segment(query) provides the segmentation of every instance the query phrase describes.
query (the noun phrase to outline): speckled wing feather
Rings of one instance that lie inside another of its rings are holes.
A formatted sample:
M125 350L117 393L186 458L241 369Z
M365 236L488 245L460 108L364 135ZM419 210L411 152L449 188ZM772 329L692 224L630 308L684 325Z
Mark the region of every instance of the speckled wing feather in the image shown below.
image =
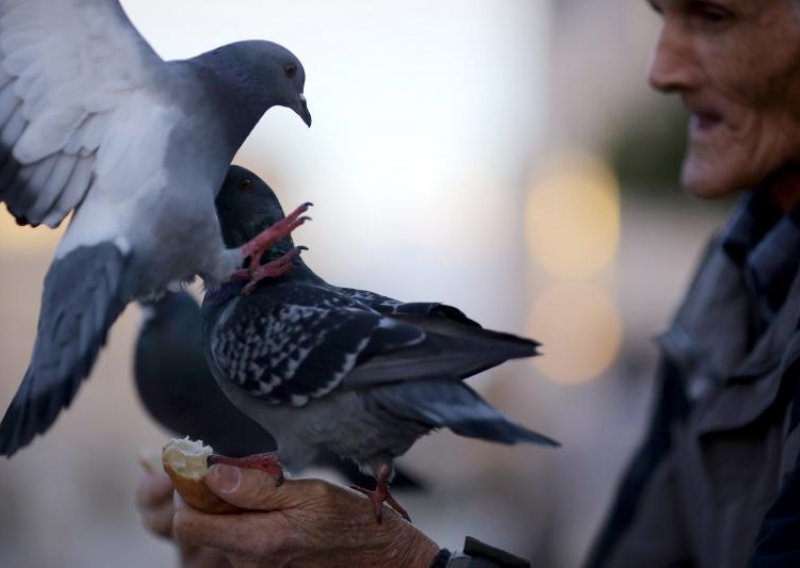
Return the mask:
M459 309L439 302L404 302L372 292L358 289L338 287L337 289L340 293L357 302L384 315L404 316L448 320L452 323L456 323L474 327L481 328L480 324L469 318Z
M210 356L225 377L253 395L274 403L306 404L310 398L320 398L336 388L357 389L408 381L444 378L453 379L465 378L509 359L534 355L538 343L512 335L485 330L454 308L436 303L402 303L367 291L338 288L323 283L294 282L263 288L252 296L241 296L230 302L215 323L209 344Z
M424 333L415 327L396 322L329 288L305 284L294 283L267 288L265 293L239 297L226 308L213 329L210 344L210 357L226 378L253 395L272 403L290 403L296 406L305 405L310 398L322 397L340 385L344 377L353 370L364 356L372 352L397 350L411 346L424 340Z
M362 306L367 309L370 309L382 314L390 314L394 313L397 306L404 304L401 301L369 291L351 288L330 286L331 289L335 289L337 293Z
M425 339L408 350L386 350L366 349L363 362L346 377L343 387L356 389L403 381L433 379L445 377L463 379L498 365L509 359L537 355L538 342L519 337L512 334L487 330L455 307L435 302L419 302L405 303L370 292L354 289L340 288L340 292L365 304L382 314L390 317L395 324L414 327L424 333Z

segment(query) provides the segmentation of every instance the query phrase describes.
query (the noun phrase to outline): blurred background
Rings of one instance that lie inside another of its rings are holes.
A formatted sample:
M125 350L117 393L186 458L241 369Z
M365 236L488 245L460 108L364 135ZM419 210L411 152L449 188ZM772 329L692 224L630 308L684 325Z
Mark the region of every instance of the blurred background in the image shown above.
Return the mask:
M554 0L441 0L437 1L277 0L122 0L131 18L163 58L183 58L237 39L268 38L288 46L303 60L307 73L306 93L315 124L309 130L285 108L269 111L237 159L269 180L288 209L307 199L315 202L314 221L296 232L296 241L310 247L305 260L332 283L371 289L406 300L442 300L459 307L488 327L529 335L544 342L544 356L534 361L510 363L470 381L490 400L518 421L560 440L564 448L499 447L439 432L421 441L400 463L427 483L426 494L397 494L419 526L445 547L460 548L466 533L533 559L537 566L578 567L611 499L619 475L642 434L651 399L656 352L652 338L666 327L703 245L731 204L689 201L678 188L685 119L673 102L651 92L646 83L646 63L657 36L658 21L645 2ZM53 430L0 467L0 567L174 566L173 547L148 535L140 525L133 501L140 449L161 447L167 437L143 413L131 384L131 356L140 313L131 305L115 326L91 378ZM4 209L0 214L0 408L5 409L23 376L33 343L43 278L61 231L19 229Z

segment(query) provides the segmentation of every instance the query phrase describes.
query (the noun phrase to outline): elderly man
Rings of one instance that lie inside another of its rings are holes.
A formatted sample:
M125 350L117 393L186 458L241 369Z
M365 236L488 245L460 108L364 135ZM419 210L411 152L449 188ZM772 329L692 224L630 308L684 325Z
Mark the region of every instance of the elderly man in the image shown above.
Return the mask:
M650 72L650 83L660 91L678 94L690 113L689 146L681 175L686 192L711 199L744 191L742 202L726 226L713 238L687 296L668 332L661 339L660 393L647 437L624 478L615 503L588 562L592 566L629 567L696 566L712 568L746 566L800 566L800 409L797 384L800 373L800 207L800 0L649 0L664 22ZM207 516L182 505L173 516L165 481L150 477L140 486L140 498L151 527L174 535L187 553L187 562L229 562L236 566L371 566L400 567L513 565L499 553L470 549L470 555L452 555L388 510L386 523L376 524L366 501L356 494L320 481L290 481L278 488L262 473L214 465L208 482L221 497L254 512L235 516Z

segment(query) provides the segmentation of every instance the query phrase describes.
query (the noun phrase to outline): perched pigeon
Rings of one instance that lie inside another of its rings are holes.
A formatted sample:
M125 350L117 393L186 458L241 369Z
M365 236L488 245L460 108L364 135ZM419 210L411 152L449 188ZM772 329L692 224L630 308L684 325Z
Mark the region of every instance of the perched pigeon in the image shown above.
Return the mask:
M182 291L167 293L162 299L143 303L143 323L136 343L134 367L135 384L143 405L153 419L174 435L203 440L221 454L238 457L275 450L275 441L263 428L240 412L220 390L208 368L203 351L200 307L189 293ZM351 482L360 485L368 484L370 479L359 471L352 463L330 453L322 453L314 463L337 471ZM421 488L420 483L404 473L399 472L393 481L393 487Z
M374 475L378 484L372 499L380 519L380 503L385 500L403 512L387 492L394 458L406 452L415 440L434 429L445 427L460 435L509 444L520 442L557 445L554 441L511 422L460 380L514 358L536 356L538 343L512 335L486 330L455 308L437 303L405 303L370 292L333 286L321 279L297 256L294 268L279 278L262 281L251 294L242 294L242 283L229 282L208 290L202 307L205 351L216 381L237 407L269 431L278 442L277 458L291 469L297 468L322 448L351 459ZM227 245L234 246L283 217L283 211L271 188L249 171L233 166L216 201ZM294 249L291 237L285 238L267 254L276 258Z
M199 274L213 283L231 275L248 255L254 258L280 234L263 235L234 249L225 249L213 202L233 156L265 111L276 104L295 110L309 126L311 119L303 92L306 75L298 59L284 47L265 41L246 41L227 45L185 61L163 61L133 27L117 0L0 0L0 199L21 224L57 226L71 211L75 211L45 280L36 341L29 368L0 426L0 455L10 456L52 425L61 410L71 403L83 379L88 375L110 327L130 300L161 293L172 282L190 279ZM271 273L268 267L236 275L259 279Z

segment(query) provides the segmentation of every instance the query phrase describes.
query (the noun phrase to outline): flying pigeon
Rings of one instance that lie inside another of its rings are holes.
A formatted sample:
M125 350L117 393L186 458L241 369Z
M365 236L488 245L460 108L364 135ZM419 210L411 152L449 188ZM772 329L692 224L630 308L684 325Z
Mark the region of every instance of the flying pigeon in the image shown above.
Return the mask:
M259 258L261 251L302 221L303 205L283 227L229 250L225 248L213 203L233 156L264 113L275 104L291 108L310 126L311 118L303 92L306 73L294 54L272 42L252 40L229 44L187 60L163 61L131 24L117 0L0 0L0 198L20 224L56 226L74 212L45 279L37 336L29 368L0 425L0 455L10 456L52 425L61 410L69 405L91 368L112 324L130 300L161 294L169 284L199 275L211 283L234 275L257 280L286 268L284 264L240 270L244 257Z
M377 490L369 493L380 521L380 504L385 501L404 513L388 492L394 458L405 453L418 438L437 428L448 428L459 435L508 444L523 442L556 446L553 440L513 423L486 402L461 380L511 359L536 356L538 343L509 334L486 330L453 307L438 303L404 303L372 292L333 286L319 277L297 256L291 260L295 267L278 278L263 281L248 295L240 282L227 282L209 289L202 305L204 345L211 369L219 385L237 407L271 433L277 441L277 458L292 470L301 465L322 448L354 461L377 478ZM280 221L284 214L274 192L250 171L233 166L216 200L223 234L229 246L236 246L264 227ZM283 257L296 248L288 235L267 253L267 258ZM280 462L265 456L264 469L278 470Z
M144 407L151 417L174 436L203 440L221 454L237 457L274 451L276 442L263 428L240 412L220 390L209 370L203 353L200 308L195 299L185 291L167 292L162 298L142 303L143 320L136 343L134 361L134 377L137 392ZM371 481L353 464L329 452L321 454L313 464L333 469L355 484L363 486ZM407 474L399 471L392 484L409 489L421 489L420 483Z

